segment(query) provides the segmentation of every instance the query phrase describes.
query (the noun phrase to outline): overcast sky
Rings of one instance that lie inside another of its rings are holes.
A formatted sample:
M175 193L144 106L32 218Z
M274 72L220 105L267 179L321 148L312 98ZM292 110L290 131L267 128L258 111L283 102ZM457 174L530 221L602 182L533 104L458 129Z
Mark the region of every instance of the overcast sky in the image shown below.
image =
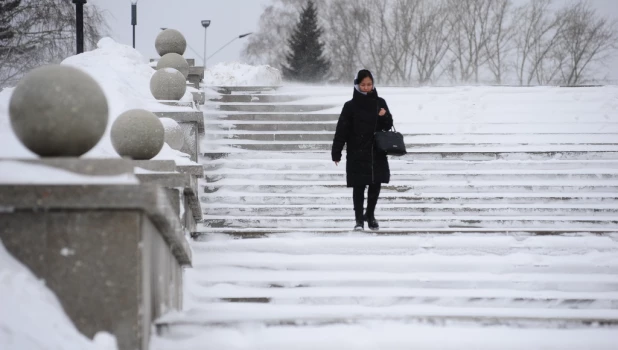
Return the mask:
M188 58L196 58L196 64L202 65L197 56L203 56L204 44L204 29L201 25L201 20L208 19L212 21L207 33L207 42L208 56L239 35L257 30L260 15L264 7L269 4L271 0L139 0L137 5L138 11L138 24L136 28L136 48L148 58L158 57L154 45L155 40L162 27L179 30L185 37L189 46L184 56ZM88 3L95 4L104 10L111 30L111 35L116 41L132 46L131 5L131 0L89 0ZM207 61L209 65L224 61L238 61L244 44L242 39L238 39ZM197 55L190 49L196 50Z
M136 28L136 48L148 58L154 58L158 56L154 47L154 41L161 27L173 28L178 30L184 34L190 47L185 54L185 58L196 58L196 64L202 64L197 58L203 56L204 42L204 31L200 21L209 18L212 22L208 29L207 56L213 53L238 35L257 30L259 18L263 10L272 0L138 0L138 24ZM89 0L88 3L95 4L104 10L111 29L110 35L117 41L128 45L132 45L132 27L130 23L131 15L130 8L131 0ZM208 66L224 61L239 61L245 39L239 39L208 60ZM618 20L618 0L589 0L602 14ZM610 62L611 79L618 80L618 56ZM554 0L557 5L570 0ZM513 0L517 3L524 0Z

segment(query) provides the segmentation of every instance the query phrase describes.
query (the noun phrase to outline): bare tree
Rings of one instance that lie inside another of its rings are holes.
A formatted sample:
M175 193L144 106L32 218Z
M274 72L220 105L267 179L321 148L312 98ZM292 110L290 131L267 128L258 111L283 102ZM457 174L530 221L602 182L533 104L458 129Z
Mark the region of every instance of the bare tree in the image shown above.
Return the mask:
M352 80L358 69L360 58L360 54L359 50L362 33L363 19L368 17L367 9L357 0L342 0L330 2L326 10L326 22L330 25L325 29L326 47L332 63L331 70L333 76L331 80L339 82L348 82Z
M550 12L551 0L533 0L516 10L515 21L520 24L520 29L515 35L514 41L516 48L516 75L520 85L531 85L534 81L538 84L546 84L552 82L558 74L561 63L561 55L556 49L559 43L565 23L559 14Z
M450 47L450 39L452 36L452 27L449 22L446 0L441 1L422 1L419 10L415 19L415 28L414 32L415 44L415 48L414 52L417 74L418 83L422 85L430 82L435 79L440 79L435 73L444 59Z
M617 24L602 18L590 10L590 5L583 1L557 9L551 0L393 0L315 0L318 5L320 25L324 29L325 53L332 63L329 81L348 82L361 67L371 69L382 84L404 85L437 83L448 77L454 83L477 83L491 81L498 84L516 82L522 85L541 84L579 84L592 78L595 67L616 49ZM253 63L267 63L279 67L286 52L284 39L289 37L292 26L305 0L273 0L274 4L265 11L261 18L260 29L250 40L244 55ZM515 8L514 3L524 4Z
M489 31L489 37L485 43L485 47L487 60L487 66L493 75L496 83L501 85L506 71L508 69L507 56L512 48L512 38L514 34L514 28L513 24L509 22L508 14L512 5L510 0L493 0L491 3Z
M451 13L450 20L450 24L454 28L453 32L452 42L450 46L458 72L458 77L460 82L479 82L479 77L480 67L485 64L487 57L487 53L485 49L490 36L490 24L491 0L449 0L448 2Z
M415 41L415 28L414 24L416 15L419 10L422 0L395 0L391 7L391 11L384 13L388 16L383 16L381 20L385 29L386 39L388 47L388 64L387 73L385 77L387 81L399 85L407 85L412 83L413 79L412 73L414 66L414 59L416 46Z
M388 0L375 0L371 1L360 1L365 8L365 12L368 16L363 19L362 34L359 48L362 53L359 57L359 61L363 67L371 69L376 77L383 82L390 81L385 76L389 71L387 59L393 44L388 42L387 10L388 4Z
M587 1L579 1L563 11L561 16L564 23L559 47L563 64L560 65L561 83L568 85L576 85L584 82L587 78L586 73L589 69L592 62L605 60L617 47L615 42L618 38L616 34L617 22L598 16Z
M13 33L10 39L5 41L3 50L0 50L0 86L12 85L18 81L23 74L36 67L41 65L60 62L69 56L74 54L75 46L75 8L71 2L60 0L22 0L21 4L8 13L2 13L1 15L10 19L10 23ZM85 49L91 49L95 47L102 34L107 28L102 12L99 8L93 5L89 5L85 7L84 20L84 27Z

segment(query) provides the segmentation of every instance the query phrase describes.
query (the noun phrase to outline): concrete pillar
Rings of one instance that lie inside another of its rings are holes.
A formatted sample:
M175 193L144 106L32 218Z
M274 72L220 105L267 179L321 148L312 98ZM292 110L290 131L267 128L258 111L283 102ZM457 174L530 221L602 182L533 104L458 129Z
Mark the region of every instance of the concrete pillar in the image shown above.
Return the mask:
M76 184L72 185L32 184L0 184L0 207L12 209L0 212L0 238L10 253L27 266L56 294L68 315L82 333L90 337L102 330L116 335L120 349L148 349L151 323L158 317L171 310L182 308L182 267L191 265L191 255L180 218L173 208L167 193L156 183L145 184L135 181L135 184ZM97 176L104 182L106 177L133 174L134 166L127 160L100 160L55 159L27 162L33 166L61 167L63 171L84 170L89 174L109 174Z

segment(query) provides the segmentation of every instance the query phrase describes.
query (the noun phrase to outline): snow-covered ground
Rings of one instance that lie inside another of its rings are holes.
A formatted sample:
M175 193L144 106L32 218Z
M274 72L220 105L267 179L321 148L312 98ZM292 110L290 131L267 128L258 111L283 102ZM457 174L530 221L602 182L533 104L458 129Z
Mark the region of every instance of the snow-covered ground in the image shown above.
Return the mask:
M349 233L353 225L351 190L345 187L345 160L337 168L329 158L333 132L342 104L352 96L352 87L314 86L285 86L273 93L261 92L235 101L235 96L217 96L206 107L206 135L202 142L206 175L201 196L205 212L201 241L193 243L195 268L186 271L184 312L164 316L162 334L152 342L155 349L614 349L618 342L618 98L618 87L574 88L543 87L531 88L500 87L378 88L393 113L397 130L404 133L410 155L391 158L391 184L383 186L377 213L383 235ZM258 238L234 239L227 235L245 235Z
M396 88L378 86L378 91L386 100L393 115L396 129L404 134L409 153L442 152L515 152L554 151L559 152L580 151L618 151L616 136L618 129L618 86L579 88L543 87L482 87ZM285 106L289 108L304 106L322 106L319 111L298 113L303 115L302 119L289 115L270 120L265 116L245 120L236 116L244 112L218 110L227 103L211 102L208 106L206 122L209 131L202 142L202 149L217 151L242 152L246 149L266 144L283 149L303 151L325 150L329 148L338 116L344 103L351 98L353 87L315 86L285 86L273 95L290 95L299 97L296 101L272 103L257 102L232 103L239 108L254 108L261 105ZM259 93L255 99L268 97L269 93ZM251 114L269 114L255 111ZM313 115L310 125L306 124Z
M267 238L238 240L216 235L204 242L194 243L195 257L194 268L186 272L186 313L168 315L162 321L174 324L165 335L154 339L153 350L232 349L565 349L614 350L618 337L616 326L593 325L601 319L615 323L618 319L618 311L615 306L618 299L618 236L608 237L589 235L575 237L476 234L400 236L384 237L357 234L319 235L292 232Z

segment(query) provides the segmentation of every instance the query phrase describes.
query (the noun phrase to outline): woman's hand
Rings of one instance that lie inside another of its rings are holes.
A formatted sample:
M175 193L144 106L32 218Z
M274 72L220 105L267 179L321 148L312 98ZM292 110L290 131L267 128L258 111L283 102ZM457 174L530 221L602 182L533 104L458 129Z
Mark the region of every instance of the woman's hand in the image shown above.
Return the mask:
M334 161L335 165L338 166L339 162L340 161Z
M383 108L381 108L379 112L379 116L384 116L386 114L386 110Z

